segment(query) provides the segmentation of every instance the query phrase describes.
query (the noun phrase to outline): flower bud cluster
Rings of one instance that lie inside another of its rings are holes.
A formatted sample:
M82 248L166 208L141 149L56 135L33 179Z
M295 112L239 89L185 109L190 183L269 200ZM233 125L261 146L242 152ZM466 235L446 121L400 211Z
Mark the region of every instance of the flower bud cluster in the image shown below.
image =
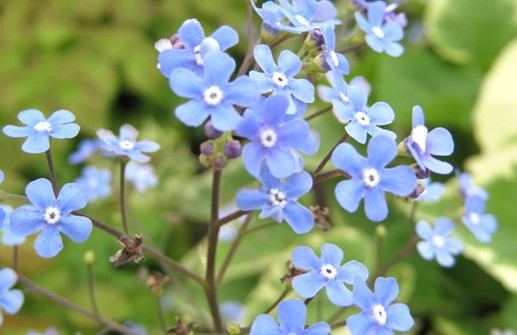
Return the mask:
M212 167L217 170L223 169L228 164L228 160L238 158L241 154L241 145L239 141L233 139L230 133L231 132L223 133L212 127L209 121L205 127L205 132L210 139L200 144L200 151L199 160L202 165L206 167Z

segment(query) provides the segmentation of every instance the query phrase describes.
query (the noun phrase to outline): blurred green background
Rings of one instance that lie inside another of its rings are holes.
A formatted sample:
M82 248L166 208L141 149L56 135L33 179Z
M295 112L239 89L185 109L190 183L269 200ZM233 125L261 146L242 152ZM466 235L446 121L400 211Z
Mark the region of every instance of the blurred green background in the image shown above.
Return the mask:
M182 100L173 95L166 80L156 68L157 54L153 44L160 38L169 38L187 17L200 19L207 35L224 23L238 30L242 41L229 52L238 60L243 58L248 46L246 39L246 0L166 0L14 1L0 0L0 111L2 124L19 124L15 117L19 111L35 107L48 115L56 109L71 109L82 129L77 140L52 142L59 183L73 182L82 167L68 165L67 158L82 138L93 138L98 127L118 131L120 124L131 123L141 131L139 138L157 141L163 148L151 160L160 181L158 187L144 194L129 191L129 220L133 231L143 232L145 242L182 261L201 274L206 251L203 238L209 213L210 175L197 161L198 145L205 139L202 130L184 127L171 113ZM369 102L386 101L395 109L396 119L392 126L402 140L411 129L411 109L416 103L423 107L429 128L444 126L451 131L456 143L455 155L447 160L472 173L475 181L490 192L487 211L496 215L500 226L491 244L483 245L475 241L465 229L459 231L465 242L465 251L453 269L441 269L436 263L423 261L416 253L404 259L387 274L398 278L401 288L400 301L408 303L417 322L410 334L488 334L491 328L517 328L517 212L514 207L517 195L517 1L513 0L403 0L400 9L408 15L404 56L395 59L364 49L349 55L353 76L364 75L373 87ZM49 261L37 257L29 240L20 250L20 271L36 282L90 309L83 253L94 250L96 292L102 314L121 323L131 321L146 326L151 334L161 333L156 306L158 298L164 307L166 323L173 328L176 314L185 322L194 321L203 331L211 324L202 290L174 273L159 297L146 288L147 273L155 271L165 272L154 259L116 269L107 260L119 247L114 239L96 229L87 243L76 245L66 240L64 252ZM242 301L247 312L243 326L266 309L284 289L279 279L286 271L285 262L296 245L309 245L318 250L323 242L333 242L344 248L346 260L356 259L373 268L376 258L374 231L376 226L365 218L361 208L354 216L341 210L332 199L334 182L325 182L313 195L303 198L307 204L317 202L330 207L332 229L327 233L317 230L307 236L295 236L285 223L246 236L220 290L220 301ZM5 319L1 334L24 334L30 329L42 331L53 324L63 334L95 334L99 325L36 294L28 294L20 314ZM0 136L0 167L7 175L1 189L22 195L27 182L48 175L44 156L23 154L20 149L22 141ZM408 205L393 200L380 262L390 259L410 235L407 223ZM443 202L423 207L417 218L433 219L439 216L460 217L461 209L455 181L438 177L449 189ZM322 136L320 153L306 161L310 172L344 132L329 113L312 123ZM238 188L254 184L238 162L232 162L224 172L222 201L230 205ZM121 230L115 181L111 198L88 205L86 212ZM1 265L11 265L12 249L0 247ZM335 311L321 298L316 303L325 319ZM351 14L346 0L335 0L341 18ZM118 171L113 163L103 158L95 158L89 162ZM223 241L219 254L220 265L231 243ZM301 40L293 40L286 46L297 47ZM308 113L326 106L317 103ZM308 322L315 320L317 312L310 313ZM258 17L254 15L255 26L258 30Z

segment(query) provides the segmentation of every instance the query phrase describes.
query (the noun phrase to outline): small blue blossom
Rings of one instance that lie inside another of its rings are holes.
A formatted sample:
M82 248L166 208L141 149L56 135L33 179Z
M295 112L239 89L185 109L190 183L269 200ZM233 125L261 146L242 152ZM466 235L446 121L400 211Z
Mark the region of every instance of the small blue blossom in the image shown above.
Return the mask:
M312 228L314 224L314 218L310 210L301 205L297 200L301 196L309 192L312 186L312 177L305 171L293 174L284 181L274 177L264 165L258 178L262 184L262 188L257 190L243 189L237 195L236 202L238 207L242 210L253 210L262 209L258 217L262 219L270 217L280 224L284 219L297 234L303 234L309 232Z
M15 289L13 290L11 289L15 284L17 280L17 274L12 269L8 268L4 268L0 270L0 307L6 314L12 315L18 312L23 304L24 300L24 296L21 290ZM3 322L3 317L1 312L0 315L0 326Z
M417 243L417 250L424 259L431 260L435 258L440 265L444 267L451 267L455 264L455 260L453 256L461 253L463 249L463 244L458 238L450 236L454 229L454 224L450 219L443 217L439 217L435 222L434 230L428 222L422 220L417 223L416 230L419 237L424 240Z
M274 177L278 178L284 178L292 174L303 170L303 161L297 150L309 155L313 154L319 149L319 138L312 133L307 122L300 118L295 118L284 121L289 102L285 96L278 95L263 99L252 108L245 111L244 118L237 127L236 131L238 135L252 141L243 147L242 154L244 165L248 172L255 177L259 175L263 160Z
M362 309L361 313L350 316L346 321L349 330L352 335L363 335L368 334L386 335L393 334L393 330L403 332L408 330L414 325L414 321L406 304L397 303L390 305L396 298L399 293L399 288L395 278L388 278L378 277L375 282L375 293L371 292L364 281L356 281L353 294L354 302L358 307Z
M431 182L431 178L427 178L419 180L423 185L424 189L422 193L414 200L421 203L421 201L428 202L436 202L440 200L445 191L445 184L438 182Z
M41 178L29 183L26 188L26 195L32 205L25 205L13 211L10 216L11 228L12 232L21 236L27 236L35 233L40 232L34 243L35 251L42 257L52 257L58 254L63 248L63 242L60 234L61 232L77 243L81 243L87 240L92 230L92 222L88 218L71 214L73 211L84 208L87 204L87 200L82 188L76 184L64 184L56 199L53 192L52 186L49 180Z
M332 156L333 165L350 175L351 179L342 181L337 184L335 191L336 198L341 206L349 212L356 212L360 202L364 197L366 216L373 221L380 221L385 219L388 213L388 209L384 192L388 192L401 196L407 196L416 188L417 180L414 172L409 166L399 166L391 168L384 167L397 156L397 146L394 140L383 135L372 137L367 148L368 157L364 158L349 143L342 143L337 147Z
M224 51L238 43L238 33L232 28L228 26L222 26L209 36L205 37L203 29L199 21L193 19L185 21L179 29L178 34L182 47L167 48L161 51L158 58L158 66L164 76L169 77L174 69L179 68L185 68L199 75L202 74L204 66L204 58L208 53Z
M326 27L321 30L323 35L324 43L323 48L322 55L325 61L325 66L334 73L336 76L342 74L347 75L350 70L350 66L348 61L344 55L335 51L336 42L336 38L335 33L333 27Z
M58 139L74 138L79 132L80 128L74 121L75 117L69 110L56 110L47 120L41 111L34 109L29 109L19 112L18 119L27 126L21 127L12 125L8 125L3 128L3 132L10 137L27 137L22 146L22 150L27 153L37 154L46 152L50 147L50 137Z
M102 148L102 142L98 139L85 139L80 142L77 150L70 155L68 159L71 164L77 164L81 163L85 161Z
M305 322L307 310L305 304L299 300L285 300L279 304L277 313L280 325L278 325L274 319L274 318L266 314L262 314L256 317L251 326L250 335L328 335L331 330L330 326L324 322L319 322L306 328L305 327Z
M242 118L239 113L235 110L234 105L248 107L254 104L259 98L259 94L256 83L247 76L241 76L229 83L229 80L236 66L235 62L229 55L219 52L214 52L206 55L204 59L204 70L202 79L190 70L183 68L175 69L170 78L170 86L174 93L180 96L191 100L177 107L175 111L176 116L186 125L196 127L200 125L210 116L213 127L221 131L233 131Z
M332 2L325 0L318 1L314 0L294 1L280 0L278 5L271 1L265 2L261 9L257 8L253 0L249 0L257 13L267 25L271 26L272 28L297 34L310 31L316 28L321 28L329 26L333 27L341 22L335 19L337 15L337 11ZM288 20L290 24L284 23L284 17Z
M378 1L368 6L368 20L366 20L360 12L355 12L355 17L358 24L361 29L366 32L366 43L375 51L379 53L386 52L389 56L398 57L403 53L404 49L401 44L397 43L399 41L403 38L404 34L402 27L397 23L391 20L386 21L385 18L386 4L382 1Z
M434 129L430 131L425 127L425 123L423 111L420 106L413 107L413 117L412 124L413 128L410 136L405 139L403 143L406 153L411 154L421 169L426 170L426 169L439 174L447 174L452 172L453 168L451 164L436 159L432 155L445 156L452 154L454 147L454 143L450 132L444 128L440 127Z
M98 138L103 142L102 149L106 151L110 154L133 160L140 163L147 163L151 158L142 153L149 153L156 152L161 146L155 142L147 140L137 142L136 139L138 135L138 131L132 126L128 124L125 124L120 127L120 136L117 138L110 130L104 129L98 129L97 134Z
M301 246L294 249L291 257L294 265L299 269L309 271L303 274L295 276L292 280L292 285L295 292L303 298L313 298L321 289L326 288L327 298L334 304L338 306L349 306L353 304L352 293L345 285L345 283L352 285L356 279L366 281L368 274L368 269L362 264L354 260L341 265L344 257L343 251L334 244L326 243L321 247L321 259L317 257L312 249L305 246Z
M138 192L143 192L152 187L156 186L158 182L156 175L154 173L152 166L148 165L144 165L133 162L129 162L126 167L125 176L126 180L130 181Z
M292 78L299 73L302 67L302 64L298 56L286 49L280 53L278 61L278 66L275 64L271 50L267 45L257 45L254 49L254 56L256 62L264 72L252 71L248 75L256 82L259 88L259 93L270 93L280 95L285 95L289 100L289 107L286 113L289 114L301 115L305 112L307 104L314 102L314 87L307 79L297 79Z
M2 244L9 246L19 245L25 243L25 237L16 235L11 231L10 224L10 216L13 210L12 206L6 205L0 205L0 226L3 232L2 237Z
M106 169L99 169L94 166L88 166L83 169L79 178L75 180L76 184L83 188L84 192L89 202L96 200L98 198L104 198L108 196L111 192L110 181L111 183L111 172Z
M486 200L488 199L488 193L485 189L480 186L474 184L472 178L470 174L466 172L461 173L457 170L456 175L459 180L460 194L465 199L471 196L476 196Z
M486 199L476 195L471 195L465 199L465 214L462 218L462 221L478 240L483 243L487 243L491 241L492 235L497 229L497 221L494 215L490 214L484 214L486 203Z

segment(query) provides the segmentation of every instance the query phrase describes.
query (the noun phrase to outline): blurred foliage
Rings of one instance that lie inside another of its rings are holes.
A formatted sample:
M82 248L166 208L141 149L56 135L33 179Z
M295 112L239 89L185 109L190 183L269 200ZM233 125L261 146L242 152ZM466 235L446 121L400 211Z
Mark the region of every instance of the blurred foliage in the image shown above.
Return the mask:
M202 130L185 127L170 113L181 100L171 93L167 81L156 68L157 54L152 45L160 38L170 37L186 18L199 18L207 35L223 23L234 27L241 35L241 42L229 52L239 60L246 53L246 0L180 1L151 0L31 1L0 1L0 76L3 80L0 101L1 124L17 124L16 115L21 110L34 107L48 114L61 107L73 111L82 128L80 138L93 138L98 127L116 130L123 123L133 123L141 132L139 137L159 142L162 148L151 161L161 183L143 195L129 190L129 219L132 231L142 232L145 241L202 275L204 265L211 175L197 163L198 144L205 139ZM406 53L397 60L364 48L349 54L353 75L364 75L373 86L369 102L387 101L398 115L392 127L403 140L411 129L411 108L416 104L423 106L428 127L444 126L452 131L456 144L455 156L449 159L459 168L473 171L474 180L490 192L487 211L496 215L500 226L491 244L479 245L466 230L459 231L467 246L454 269L444 269L413 254L405 258L387 274L398 278L401 289L399 300L409 304L417 323L411 334L488 334L490 329L512 327L516 331L517 299L517 213L513 208L517 195L516 159L517 59L517 3L512 0L417 0L403 2L400 9L408 14ZM286 263L294 246L307 244L318 252L323 242L334 242L345 250L345 260L356 259L366 264L373 275L377 266L390 260L413 233L408 226L409 205L391 197L390 217L383 223L388 233L379 247L374 234L377 225L366 220L361 207L354 215L340 209L333 198L334 180L320 184L302 201L330 207L331 232L317 230L306 236L295 236L286 224L276 225L246 235L220 289L220 300L243 301L247 310L245 326L268 307L285 288L279 279L287 272ZM84 252L94 250L96 257L94 269L99 308L102 314L119 322L132 321L146 326L152 334L161 332L156 305L158 297L146 288L147 274L160 270L171 277L160 298L167 324L173 327L176 314L185 322L195 321L204 331L211 323L202 289L179 275L165 270L150 256L142 263L114 269L107 259L120 247L112 237L96 229L87 243L77 245L65 240L65 251L50 261L37 257L29 240L19 251L20 271L38 283L89 309ZM99 329L97 324L36 294L28 294L22 313L6 319L1 331L7 334L25 334L29 328L41 331L54 324L64 335L79 330L88 335ZM2 189L21 194L28 181L48 174L44 157L20 153L21 140L0 137L2 149L1 168L6 176ZM329 113L311 122L321 135L321 152L307 159L307 170L312 171L344 132ZM433 221L437 216L461 217L461 204L457 197L457 183L449 179L447 197L438 204L420 206L417 218ZM257 185L235 160L223 172L221 203L230 205L238 188ZM67 157L77 146L78 140L52 142L59 183L72 182L79 175L79 167L69 167ZM116 192L118 184L115 176L111 198L91 204L85 212L121 230ZM320 310L309 315L309 323L321 316L326 319L336 312L322 296L312 303ZM117 171L117 165L99 156L89 162ZM12 249L0 247L1 264L11 265ZM222 263L231 243L222 241L218 255L218 264ZM256 219L251 224L252 230L268 223ZM336 5L348 15L346 2L339 0ZM318 102L308 113L326 107ZM294 38L288 45L297 46L302 40ZM344 328L335 334L346 334ZM259 19L254 16L255 29Z

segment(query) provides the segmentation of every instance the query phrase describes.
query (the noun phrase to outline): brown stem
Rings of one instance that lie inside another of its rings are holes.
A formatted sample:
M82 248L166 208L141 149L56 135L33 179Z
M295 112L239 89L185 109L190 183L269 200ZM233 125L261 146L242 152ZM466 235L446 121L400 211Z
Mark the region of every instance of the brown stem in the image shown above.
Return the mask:
M246 211L238 210L234 212L220 219L219 219L217 224L219 227L225 224L241 217L245 215L250 213L250 211Z
M350 176L345 172L341 170L337 169L326 172L320 173L314 176L313 179L313 184L316 184L325 180L333 178L337 176L344 176L348 178L350 178Z
M125 185L125 172L126 162L125 160L121 160L120 175L120 206L122 219L123 227L125 234L129 236L129 230L127 222L126 209Z
M347 132L332 148L327 154L315 170L312 175L315 176L320 172L322 171L325 166L331 158L334 151L337 147L340 144L344 142L348 139L349 136Z
M263 313L265 314L269 314L276 306L280 304L287 295L288 294L290 290L289 286L286 286L284 290L274 303Z
M59 192L59 187L56 179L54 166L50 148L46 151L46 156L49 170L50 180L51 182L54 195L57 199Z
M245 74L251 65L254 59L253 52L255 44L252 43L253 39L253 24L252 20L253 10L252 6L248 3L247 16L247 38L249 43L247 53L239 69L237 76L238 77Z
M305 117L305 121L310 121L312 119L324 114L329 111L332 110L332 106L329 106L316 112L312 114Z

